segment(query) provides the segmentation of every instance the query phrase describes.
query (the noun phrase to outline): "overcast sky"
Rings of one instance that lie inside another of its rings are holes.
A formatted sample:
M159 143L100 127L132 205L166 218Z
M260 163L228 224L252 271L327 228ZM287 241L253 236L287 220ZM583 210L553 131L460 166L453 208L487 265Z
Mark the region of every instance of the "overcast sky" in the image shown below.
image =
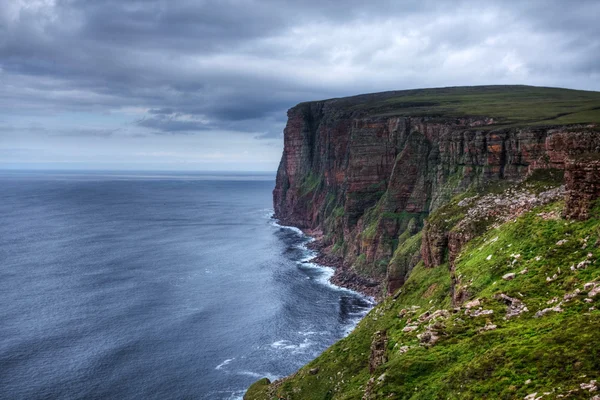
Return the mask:
M299 102L368 92L427 87L490 84L524 84L600 90L600 0L500 1L426 1L340 1L318 0L301 1L97 0L0 0L0 168L215 170L276 170L281 153L286 110Z

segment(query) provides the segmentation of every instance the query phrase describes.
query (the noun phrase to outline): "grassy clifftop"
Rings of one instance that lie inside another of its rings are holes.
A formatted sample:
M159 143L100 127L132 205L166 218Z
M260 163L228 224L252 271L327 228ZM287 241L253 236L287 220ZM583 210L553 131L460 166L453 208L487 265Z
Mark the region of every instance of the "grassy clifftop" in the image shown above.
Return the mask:
M489 86L455 87L383 92L329 100L341 108L365 112L370 115L453 118L474 117L485 117L494 119L492 126L562 125L573 124L600 123L600 92L518 85L510 86Z
M497 188L485 196L464 194L429 217L448 222L448 229L457 231L465 215L470 215L482 233L465 242L451 264L447 263L427 269L422 262L417 265L402 288L377 306L359 324L351 335L335 344L319 357L290 377L270 384L263 379L249 389L245 399L555 399L593 399L600 389L594 381L600 381L600 247L600 204L596 203L587 221L572 221L561 218L563 202L554 198L542 205L527 209L514 209L502 218L490 218L490 212L472 212L478 207L488 211L498 204L517 198L518 205L525 193L541 197L549 187L530 182L530 187ZM453 297L459 289L463 294L463 300L458 305Z
M259 381L249 389L245 399L541 399L560 398L600 400L600 284L600 119L600 93L528 86L480 86L386 92L302 104L290 110L286 134L286 149L278 175L275 202L279 215L322 230L331 254L344 256L341 271L383 279L388 296L350 334L292 376L276 382ZM305 184L294 188L292 177Z

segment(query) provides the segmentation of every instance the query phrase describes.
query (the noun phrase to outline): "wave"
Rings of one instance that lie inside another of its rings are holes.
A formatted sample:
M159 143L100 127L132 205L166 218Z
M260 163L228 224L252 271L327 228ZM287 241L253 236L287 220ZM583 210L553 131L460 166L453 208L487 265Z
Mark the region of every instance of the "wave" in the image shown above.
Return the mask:
M303 353L305 349L306 349L315 343L307 339L304 339L303 343L294 344L288 340L280 340L273 343L270 346L275 349L284 350L291 350L291 353L294 354Z
M301 331L297 333L303 336L323 335L327 335L328 333L329 332L321 331L323 332L311 331Z
M290 226L280 225L274 217L272 212L269 217L272 221L271 224L276 227L290 230L296 233L300 236L304 238L313 239L304 234L304 232L300 229L296 227Z
M247 390L221 390L217 391L214 391L210 393L211 397L212 398L218 395L219 398L226 400L243 400L243 397L246 391ZM228 397L223 397L223 396L227 396Z
M308 236L300 229L293 226L281 225L274 216L274 211L270 210L266 215L269 219L272 226L282 229L290 230L296 234L305 241L295 246L306 254L303 258L297 261L298 264L304 267L311 268L322 271L323 273L321 277L316 280L333 289L347 292L359 296L373 306L375 305L375 301L372 297L364 295L356 291L333 284L330 280L335 272L334 268L311 262L318 254L317 252L308 248L307 244L315 241L315 238Z
M230 358L232 359L227 359L225 360L220 364L215 367L215 370L221 370L224 366L228 365L231 361L235 360L235 358Z
M311 270L319 272L316 277L309 276L306 278L315 280L319 283L333 290L347 293L364 301L365 306L354 305L359 309L348 314L350 317L348 323L344 325L343 336L347 336L356 326L365 315L373 308L376 303L374 298L362 294L356 291L336 285L330 281L335 272L335 268L318 264L312 261L318 254L317 252L308 248L307 245L316 239L307 235L297 227L282 225L274 217L272 210L266 215L269 219L271 225L277 228L291 231L298 235L303 241L295 246L302 252L303 256L300 260L296 261L298 268ZM272 347L280 346L285 348L283 341L272 343ZM286 345L290 348L294 345Z

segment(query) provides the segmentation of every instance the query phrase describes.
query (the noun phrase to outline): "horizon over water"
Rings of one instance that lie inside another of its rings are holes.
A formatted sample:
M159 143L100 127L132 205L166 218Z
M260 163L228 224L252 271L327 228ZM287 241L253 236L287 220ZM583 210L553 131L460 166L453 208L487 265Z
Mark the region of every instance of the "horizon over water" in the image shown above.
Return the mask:
M296 228L279 226L272 216L273 173L161 171L0 171L0 316L0 386L3 397L14 399L165 399L169 398L240 399L249 385L264 376L274 380L297 370L350 331L372 306L370 299L328 283L332 270L309 262L315 253L305 248L310 239Z

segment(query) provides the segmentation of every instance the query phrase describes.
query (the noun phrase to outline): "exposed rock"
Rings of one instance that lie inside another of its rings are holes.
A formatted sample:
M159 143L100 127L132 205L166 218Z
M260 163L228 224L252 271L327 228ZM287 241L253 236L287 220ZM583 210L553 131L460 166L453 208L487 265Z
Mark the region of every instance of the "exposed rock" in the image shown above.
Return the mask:
M563 298L564 301L569 301L574 298L578 296L581 292L581 290L580 289L576 289L576 290L570 293L566 293Z
M434 331L428 330L426 330L426 331L418 335L417 336L422 344L428 345L432 345L436 343L439 338Z
M480 300L479 299L475 299L473 300L468 302L464 304L464 307L468 309L475 308L475 307L479 307L481 304Z
M477 309L479 310L473 310L475 311L469 310L470 309L465 310L465 315L467 315L473 317L478 317L480 316L493 314L493 310L484 310L481 308Z
M594 298L596 296L600 294L600 285L597 286L593 288L593 289L589 291L587 296L590 298Z
M421 322L435 321L435 320L448 318L447 317L451 314L446 310L444 309L440 309L433 312L434 313L428 312L424 313L417 319Z
M526 396L525 396L524 400L537 400L542 399L543 396L541 396L537 397L537 392L530 394Z
M590 391L591 392L597 391L598 389L597 382L596 380L592 380L588 383L581 383L580 386L581 389Z
M353 104L362 104L372 97L381 100L394 95L384 93L370 96L302 103L288 110L288 120L284 133L284 148L273 194L275 215L283 224L322 231L323 251L331 254L333 244L344 243L343 250L337 250L344 268L355 273L358 264L364 278L385 284L392 293L404 283L407 275L421 256L428 268L442 264L450 244L454 251L473 237L469 227L473 221L482 218L500 221L562 195L562 188L535 196L525 191L506 196L482 196L461 200L460 207L468 208L466 220L453 238L449 237L448 227L430 226L425 229L417 258L411 254L382 269L377 262L392 259L395 248L392 242L404 233L409 237L420 230L428 213L438 208L456 194L471 184L503 180L517 181L542 168L567 169L568 206L565 214L579 218L585 215L586 206L597 193L596 164L580 161L580 156L597 150L599 140L592 127L562 128L503 128L494 130L478 128L496 123L494 119L485 117L447 118L383 116ZM357 288L364 283L345 274L336 283ZM378 203L378 210L370 220L366 212Z
M507 280L511 280L515 278L515 273L508 273L504 275L503 275L502 279Z
M587 260L584 260L580 262L575 266L573 266L572 265L571 270L576 271L574 270L584 269L589 265L591 264L591 261Z
M373 336L372 342L370 350L369 365L369 370L371 374L381 365L387 362L386 350L388 341L387 336L385 331L377 331Z
M554 307L548 308L546 308L537 312L534 316L534 318L538 318L541 317L549 312L553 311L554 312L561 312L565 311L561 308L560 307L562 304L562 302L560 303Z
M333 275L331 281L333 284L360 292L374 298L379 298L381 294L381 287L379 282L373 279L367 278L358 274L349 268L342 266L338 266ZM322 265L331 266L331 265L317 261L316 262Z
M315 375L319 372L319 368L317 367L315 368L313 368L309 370L309 372L311 375Z
M367 382L364 394L362 398L362 400L370 400L372 397L373 385L374 387L375 381L375 377L371 377Z
M519 215L533 208L559 199L564 196L564 187L561 186L536 194L525 189L517 190L510 189L500 194L490 194L478 197L470 203L465 216L454 226L450 228L426 224L424 230L421 250L425 264L430 262L432 267L438 265L445 260L433 256L437 254L443 255L447 250L450 267L452 300L454 305L462 303L469 295L467 288L455 274L454 261L466 243L481 233L481 221L486 221L486 225L491 225L491 221L500 224L513 219ZM513 265L519 260L521 254L513 254ZM433 244L443 246L436 249L427 247ZM507 274L505 279L511 279L516 276Z
M587 160L583 157L576 160L571 160L567 161L565 171L565 181L567 189L567 193L563 215L568 218L583 220L589 218L589 212L593 201L600 198L600 160Z
M322 262L336 267L334 283L376 295L384 289L397 300L384 303L390 313L382 316L383 307L369 315L377 324L365 321L360 327L363 336L375 325L380 326L398 309L389 306L402 302L399 290L421 258L426 268L449 268L452 306L456 314L450 322L447 310L435 310L437 299L447 281L419 292L425 305L430 300L431 308L425 312L413 308L401 310L391 330L404 326L407 342L416 347L415 335L423 345L432 345L444 334L444 324L461 323L460 312L472 317L488 316L485 326L480 318L456 327L457 331L477 325L481 333L497 329L494 309L482 309L494 301L467 301L504 285L489 286L483 294L477 293L488 277L506 268L499 264L512 244L502 243L503 249L498 249L498 237L483 244L476 258L490 256L480 267L491 268L480 275L475 271L456 271L457 258L470 256L460 252L470 240L501 224L508 223L523 213L567 196L563 214L553 211L538 214L538 218L562 225L561 216L577 219L589 218L590 204L598 195L598 167L582 155L600 151L599 126L517 126L483 117L448 118L443 113L434 117L402 112L394 114L393 109L375 110L374 104L386 103L387 94L348 99L336 99L301 104L289 110L284 142L284 150L274 192L275 215L285 224L301 227L316 236ZM584 254L600 243L593 232L589 241L566 235L556 248L522 249L524 258L513 254L506 279L516 279L512 293L531 304L539 304L539 282L545 275L535 276L536 271L556 266L552 257L572 250ZM400 382L401 371L387 371L395 387L379 391L378 384L385 380L387 338L385 332L375 332L369 353L359 351L365 364L368 356L371 379L352 382L352 390L365 390L363 398L391 397L419 397L419 393L400 393L400 386L412 387L412 382ZM511 318L529 310L521 300L502 294L497 297L507 305L506 318ZM594 303L576 309L594 306L595 285L584 288L584 294L572 292L564 294L563 301L575 302L575 298ZM555 291L591 275L587 271L565 276L564 283L548 285L548 298L555 295ZM541 171L560 171L544 189L538 186L543 180L532 179L530 187L524 179ZM448 201L468 189L489 188L494 192L471 197L444 206ZM519 323L507 322L508 331L484 333L487 338L500 340L519 326L530 323L525 320ZM504 397L522 397L526 388L502 387ZM558 298L535 316L562 311ZM571 267L576 272L597 262L592 256ZM413 355L398 356L409 352L410 346L402 345L394 356L409 362ZM500 181L519 183L518 188L496 193L504 184ZM335 375L328 397L340 397ZM423 271L434 276L447 278L446 271ZM544 384L554 384L555 378L532 385L531 391ZM566 168L566 186L557 186ZM549 283L557 279L561 272L550 272ZM545 396L533 393L525 399L539 399ZM475 367L487 367L474 358ZM582 360L585 370L589 364L587 358ZM516 287L520 280L524 281L523 289ZM548 259L543 267L541 255ZM429 353L419 349L415 353Z
M419 322L421 322L426 321L431 314L429 311L426 311L426 312L422 314L417 318Z
M497 325L493 324L492 324L488 322L486 325L480 328L479 329L480 332L486 331L493 330L497 329Z
M585 286L583 287L584 291L589 291L594 288L597 284L596 282L589 282L583 285Z
M255 398L257 392L258 392L265 387L269 386L272 382L267 378L262 378L252 384L244 395L244 400L251 399Z
M508 306L507 311L505 318L508 319L519 315L525 312L529 311L525 304L521 300L514 298L508 296L502 293L495 296L498 299L504 302Z

